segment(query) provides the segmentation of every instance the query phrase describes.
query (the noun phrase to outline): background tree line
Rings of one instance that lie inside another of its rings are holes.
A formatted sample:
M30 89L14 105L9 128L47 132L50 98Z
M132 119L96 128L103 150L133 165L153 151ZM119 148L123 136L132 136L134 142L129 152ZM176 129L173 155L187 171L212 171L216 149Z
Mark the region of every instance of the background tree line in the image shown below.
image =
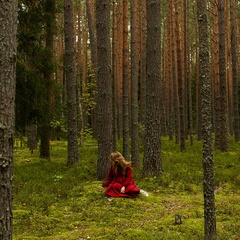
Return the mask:
M72 1L73 44L74 66L73 84L75 85L78 129L82 142L84 132L91 130L94 137L108 135L113 149L116 148L116 141L123 137L123 152L126 157L131 159L134 165L139 165L138 144L142 139L144 128L147 132L146 122L155 121L162 135L168 135L170 140L174 139L179 144L182 152L186 150L186 139L190 138L193 145L193 134L197 135L198 140L202 140L201 85L199 74L199 45L198 30L197 1L162 1L158 12L151 13L159 20L147 19L147 1L111 1L101 2L89 0L85 1ZM19 2L17 84L16 131L24 135L30 130L32 125L38 125L38 136L41 140L41 156L50 158L48 139L64 136L67 129L67 87L68 81L67 70L64 66L67 57L65 46L68 38L64 38L64 22L69 14L64 16L64 7L61 1L50 0L46 1L25 0ZM238 81L238 38L239 34L238 7L235 1L224 1L223 14L219 15L219 5L217 1L207 1L209 39L210 69L212 92L212 120L215 144L216 149L228 151L228 134L235 135L236 142L239 140ZM158 31L157 44L148 39L146 33L150 28L151 21ZM156 80L148 81L149 74L147 64L153 68L153 73L160 76ZM147 106L149 94L155 95ZM158 102L154 111L150 109L154 102ZM155 51L159 51L159 56L152 60ZM150 112L158 112L151 117ZM107 69L102 70L103 66Z

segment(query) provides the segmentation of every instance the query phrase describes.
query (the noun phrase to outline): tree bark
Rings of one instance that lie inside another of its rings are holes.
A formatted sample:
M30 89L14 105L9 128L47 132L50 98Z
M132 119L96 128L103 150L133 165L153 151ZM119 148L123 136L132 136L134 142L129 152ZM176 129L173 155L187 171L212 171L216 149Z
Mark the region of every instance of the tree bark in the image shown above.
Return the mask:
M75 165L79 163L79 154L78 137L77 118L76 95L76 90L75 67L75 61L74 59L75 55L74 44L73 11L72 0L64 0L64 22L65 44L65 72L66 76L67 96L67 104L68 126L68 153L67 166L71 166Z
M181 151L185 151L186 149L185 130L185 124L184 107L185 103L184 94L184 86L182 74L183 68L182 70L181 57L181 53L180 38L179 27L178 4L178 0L174 0L175 12L175 30L176 44L177 50L176 54L177 60L177 71L178 87L179 107L180 127L180 149Z
M140 3L141 24L141 43L140 62L140 116L139 120L143 126L145 122L146 110L146 26L147 22L146 17L146 0L141 0Z
M224 4L224 0L218 0L218 19L219 41L219 66L220 88L220 115L218 120L220 125L219 130L219 150L223 152L228 150L228 123L227 110L228 112L227 103L227 96L226 75L226 63L225 58L226 60L225 51L225 27Z
M139 55L140 51L138 42L139 42L140 37L139 32L139 24L138 20L139 12L139 0L132 0L131 3L131 59L131 113L131 158L132 164L136 166L139 165L139 148L138 141L139 137L138 130L138 110L139 112L138 105L138 89L139 67Z
M204 204L204 240L212 240L217 238L216 229L215 203L214 196L214 170L213 165L212 142L212 121L211 98L211 88L209 51L208 40L208 26L206 4L206 0L198 0L198 11L199 45L199 75L200 81L202 85L201 89L202 103L201 101L202 117L202 133L203 147L202 152L203 156L202 160L203 170L203 182Z
M112 131L112 87L111 64L111 56L110 33L110 6L108 0L96 0L96 9L97 43L98 60L97 83L98 89L97 106L97 110L98 142L98 151L97 174L97 178L102 181L107 175L110 163L109 156L113 149L113 145L112 140L113 140Z
M40 145L40 157L43 158L49 159L50 157L50 145L51 129L50 125L51 113L52 113L51 108L51 95L52 81L52 77L53 71L47 67L44 70L44 77L43 82L45 89L46 90L42 93L44 97L42 97L42 106L45 116L41 119L39 128L41 144ZM54 32L55 10L55 0L48 0L45 2L45 6L46 32L46 47L49 51L50 52L49 56L49 60L52 64L53 60L53 40Z
M237 44L237 38L236 34L237 30L236 23L236 0L230 0L230 19L231 39L231 52L232 72L233 92L233 116L234 134L235 140L237 143L240 139L240 135L239 118L239 114L238 87L238 80L237 67L238 63Z
M130 121L129 112L129 57L128 36L128 2L127 0L123 0L123 69L122 67L123 75L123 83L122 88L123 96L122 94L123 100L122 99L123 105L123 155L126 159L130 159L130 136L129 119Z
M91 51L91 60L94 76L92 77L93 81L92 81L94 84L93 91L96 92L97 86L96 80L97 70L97 45L96 32L96 28L94 20L96 16L94 11L95 7L94 0L86 0L86 7L88 23L89 34L89 38ZM97 131L97 125L96 121L97 117L97 109L95 108L93 108L91 112L91 123L93 131L93 135L96 139L98 134ZM94 101L97 101L95 94L93 94L92 98L93 96Z
M16 62L17 40L17 0L12 0L8 1L1 1L0 4L0 46L0 240L12 240L12 211L13 189L13 149L15 125L15 99L16 77Z
M172 64L172 72L173 92L173 102L174 122L174 126L175 138L176 144L179 144L180 134L180 127L179 108L179 99L178 94L179 96L177 89L178 89L177 76L177 67L176 60L177 56L176 51L177 47L176 46L176 37L175 30L176 26L175 21L175 13L173 8L171 6L171 28L170 32L171 36L171 48L172 54L171 52ZM169 5L173 6L173 0L169 0Z
M147 70L146 93L146 113L145 132L144 147L143 170L143 174L146 176L153 176L160 175L162 171L161 144L161 137L160 114L160 96L161 92L160 85L160 73L161 75L160 66L160 29L161 31L160 22L160 18L159 14L160 10L160 2L157 0L153 1L147 1L147 56L146 60L147 64Z

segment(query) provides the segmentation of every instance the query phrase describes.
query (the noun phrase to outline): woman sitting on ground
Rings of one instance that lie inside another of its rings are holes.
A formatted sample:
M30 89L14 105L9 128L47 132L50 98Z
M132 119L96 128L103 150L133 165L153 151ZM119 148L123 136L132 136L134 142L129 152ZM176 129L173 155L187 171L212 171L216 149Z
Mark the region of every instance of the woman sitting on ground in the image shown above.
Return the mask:
M149 195L145 191L141 190L136 186L134 181L132 177L132 170L131 163L125 160L121 153L117 152L113 152L110 156L111 165L110 168L106 181L102 185L103 187L107 187L106 191L105 192L108 196L113 197L124 197L135 198L140 193L142 193L147 196Z

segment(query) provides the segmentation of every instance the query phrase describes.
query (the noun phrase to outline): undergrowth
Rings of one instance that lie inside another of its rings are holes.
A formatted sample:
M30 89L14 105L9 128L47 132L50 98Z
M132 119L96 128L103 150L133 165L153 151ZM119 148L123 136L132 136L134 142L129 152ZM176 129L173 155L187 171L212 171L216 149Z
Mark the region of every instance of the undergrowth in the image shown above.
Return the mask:
M173 240L204 239L204 226L202 183L201 143L196 141L193 146L187 145L187 152L181 152L174 142L170 142L166 137L162 139L162 158L164 172L160 177L142 178L141 169L133 168L135 183L141 188L149 192L149 197L139 195L136 199L116 198L107 198L104 194L104 190L101 186L102 181L96 181L97 143L93 140L87 140L84 145L80 147L80 165L70 168L66 167L67 149L67 141L51 141L51 160L40 159L37 150L32 155L26 147L15 147L14 165L13 240L31 239L60 240L81 240L85 239L120 240ZM230 142L230 149L228 153L214 152L215 188L215 198L218 240L235 240L240 238L240 198L239 191L240 181L239 172L240 168L239 155L239 147L235 142ZM175 215L181 216L182 224L175 224ZM143 154L141 149L140 158L142 160Z

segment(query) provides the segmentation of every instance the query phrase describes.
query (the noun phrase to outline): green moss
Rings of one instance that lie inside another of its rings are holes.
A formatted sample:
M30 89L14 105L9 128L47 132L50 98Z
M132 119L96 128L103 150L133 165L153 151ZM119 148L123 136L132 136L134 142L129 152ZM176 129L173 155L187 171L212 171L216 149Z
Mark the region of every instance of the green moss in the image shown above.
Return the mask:
M188 239L194 240L203 239L204 227L202 181L201 145L198 141L192 147L187 143L187 151L183 153L176 147L174 142L169 142L167 138L163 138L163 164L164 172L161 176L149 178L142 178L141 169L135 168L133 172L136 183L139 187L149 192L149 197L139 195L136 199L114 198L108 199L105 195L100 181L96 181L97 148L96 141L88 140L85 145L80 147L80 165L70 168L66 168L67 150L67 144L63 141L51 142L51 160L43 160L38 158L39 154L36 150L32 156L27 148L17 148L15 152L14 188L13 235L13 240L33 239L58 240L94 239L113 240L135 240ZM215 196L218 239L226 239L233 240L240 236L240 225L239 221L240 209L239 205L240 199L239 189L240 181L239 173L240 167L238 153L238 145L232 142L231 151L227 153L214 152L216 192ZM181 215L182 222L180 225L175 224L175 214ZM140 152L141 159L144 153Z

